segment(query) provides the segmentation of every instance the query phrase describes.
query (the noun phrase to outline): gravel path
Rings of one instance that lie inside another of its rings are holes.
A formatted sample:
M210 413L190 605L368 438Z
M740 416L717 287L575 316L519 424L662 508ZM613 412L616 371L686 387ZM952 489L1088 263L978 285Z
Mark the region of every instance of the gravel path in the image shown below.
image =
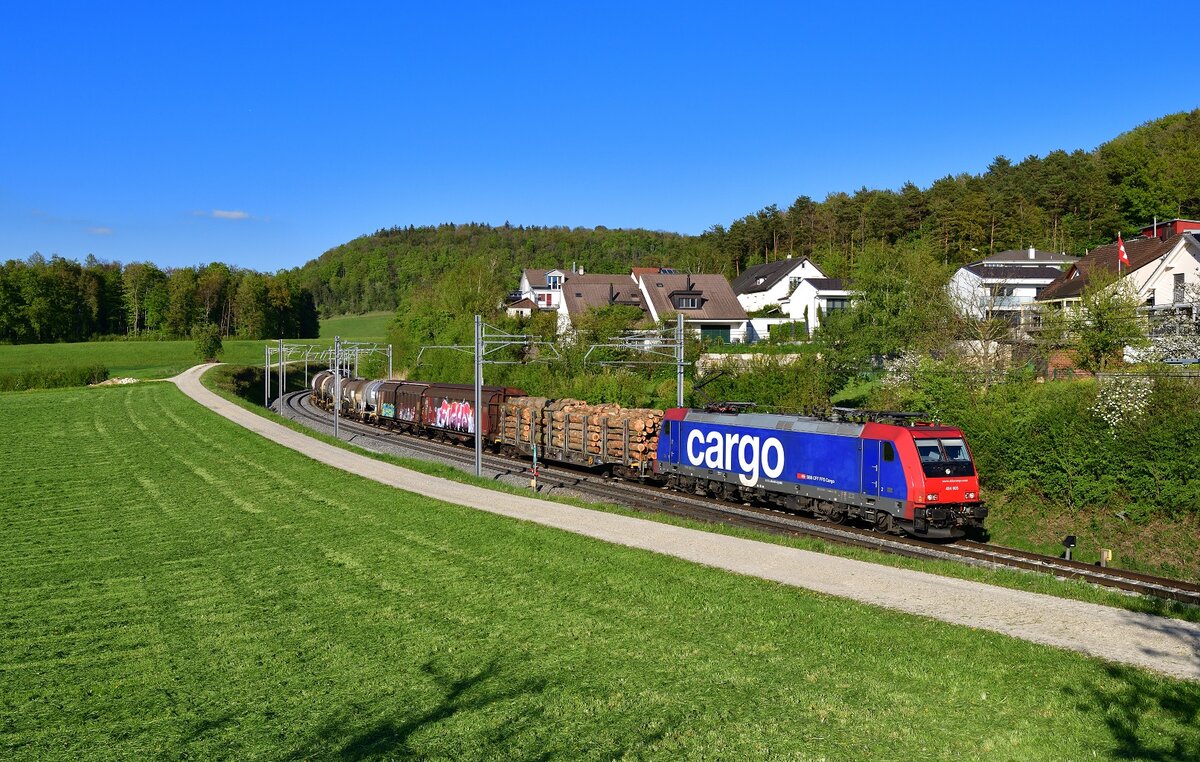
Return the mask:
M172 379L184 393L211 410L263 436L324 463L391 486L452 503L562 529L609 542L640 548L735 572L967 626L989 630L1191 680L1200 680L1200 625L1092 604L858 561L554 503L530 497L517 496L437 478L378 461L320 442L234 405L203 387L198 379L211 365L199 365Z

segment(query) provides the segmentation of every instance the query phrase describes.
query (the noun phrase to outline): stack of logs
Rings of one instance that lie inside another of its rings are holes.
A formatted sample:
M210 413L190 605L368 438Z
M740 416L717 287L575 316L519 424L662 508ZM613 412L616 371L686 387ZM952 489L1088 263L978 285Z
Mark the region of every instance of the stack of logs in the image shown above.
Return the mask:
M504 424L500 439L512 443L529 443L536 420L538 445L544 450L565 450L596 457L597 461L641 463L655 460L659 428L664 412L653 409L623 408L616 404L593 405L581 400L571 399L549 400L537 397L518 397L505 402Z

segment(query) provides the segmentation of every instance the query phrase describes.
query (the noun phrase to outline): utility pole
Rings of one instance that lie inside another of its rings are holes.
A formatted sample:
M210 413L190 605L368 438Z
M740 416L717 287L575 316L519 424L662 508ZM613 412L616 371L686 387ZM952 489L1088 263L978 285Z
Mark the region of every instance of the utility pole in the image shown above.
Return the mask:
M283 397L286 391L286 381L284 367L284 341L282 337L278 339L279 349L279 366L278 370L279 380L279 398L280 402L279 411L282 416L283 412Z
M270 353L270 345L264 345L264 407L269 409L270 403L270 389L271 377L269 365Z
M685 367L684 360L684 315L681 313L677 315L677 324L675 333L677 373L677 407L683 408L684 404L684 371Z
M340 395L341 387L340 380L341 376L340 359L340 336L335 336L333 355L335 380L334 387L334 433L335 439L339 437L339 427Z
M474 336L474 407L475 475L480 478L482 474L482 411L483 359L483 331L481 314L475 315Z

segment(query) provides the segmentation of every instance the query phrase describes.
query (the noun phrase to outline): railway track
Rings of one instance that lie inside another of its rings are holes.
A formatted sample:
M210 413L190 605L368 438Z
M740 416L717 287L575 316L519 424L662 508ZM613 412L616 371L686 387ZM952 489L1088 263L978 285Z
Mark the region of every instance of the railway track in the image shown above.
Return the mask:
M812 537L843 545L867 548L906 557L948 560L983 567L1018 569L1086 582L1131 593L1200 606L1200 585L1142 574L1114 567L1101 567L1015 549L964 540L943 544L890 535L852 526L841 526L773 509L714 500L555 465L538 464L538 494L563 493L633 509L705 522L758 530L778 535ZM427 459L473 471L474 450L417 436L399 435L344 418L338 423L342 439L370 450ZM331 414L311 404L307 391L289 393L283 397L283 414L316 430L332 434ZM529 463L485 453L482 464L484 474L511 484L528 485L533 473Z

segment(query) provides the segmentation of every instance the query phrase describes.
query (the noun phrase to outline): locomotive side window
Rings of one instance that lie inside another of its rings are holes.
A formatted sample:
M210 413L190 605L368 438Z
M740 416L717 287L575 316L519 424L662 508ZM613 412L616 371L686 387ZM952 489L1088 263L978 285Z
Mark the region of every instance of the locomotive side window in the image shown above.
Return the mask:
M666 436L671 436L672 432L672 425L673 421L669 420L665 420L663 426L663 431Z
M882 443L882 459L886 462L891 462L895 460L895 450L893 444L886 441Z

